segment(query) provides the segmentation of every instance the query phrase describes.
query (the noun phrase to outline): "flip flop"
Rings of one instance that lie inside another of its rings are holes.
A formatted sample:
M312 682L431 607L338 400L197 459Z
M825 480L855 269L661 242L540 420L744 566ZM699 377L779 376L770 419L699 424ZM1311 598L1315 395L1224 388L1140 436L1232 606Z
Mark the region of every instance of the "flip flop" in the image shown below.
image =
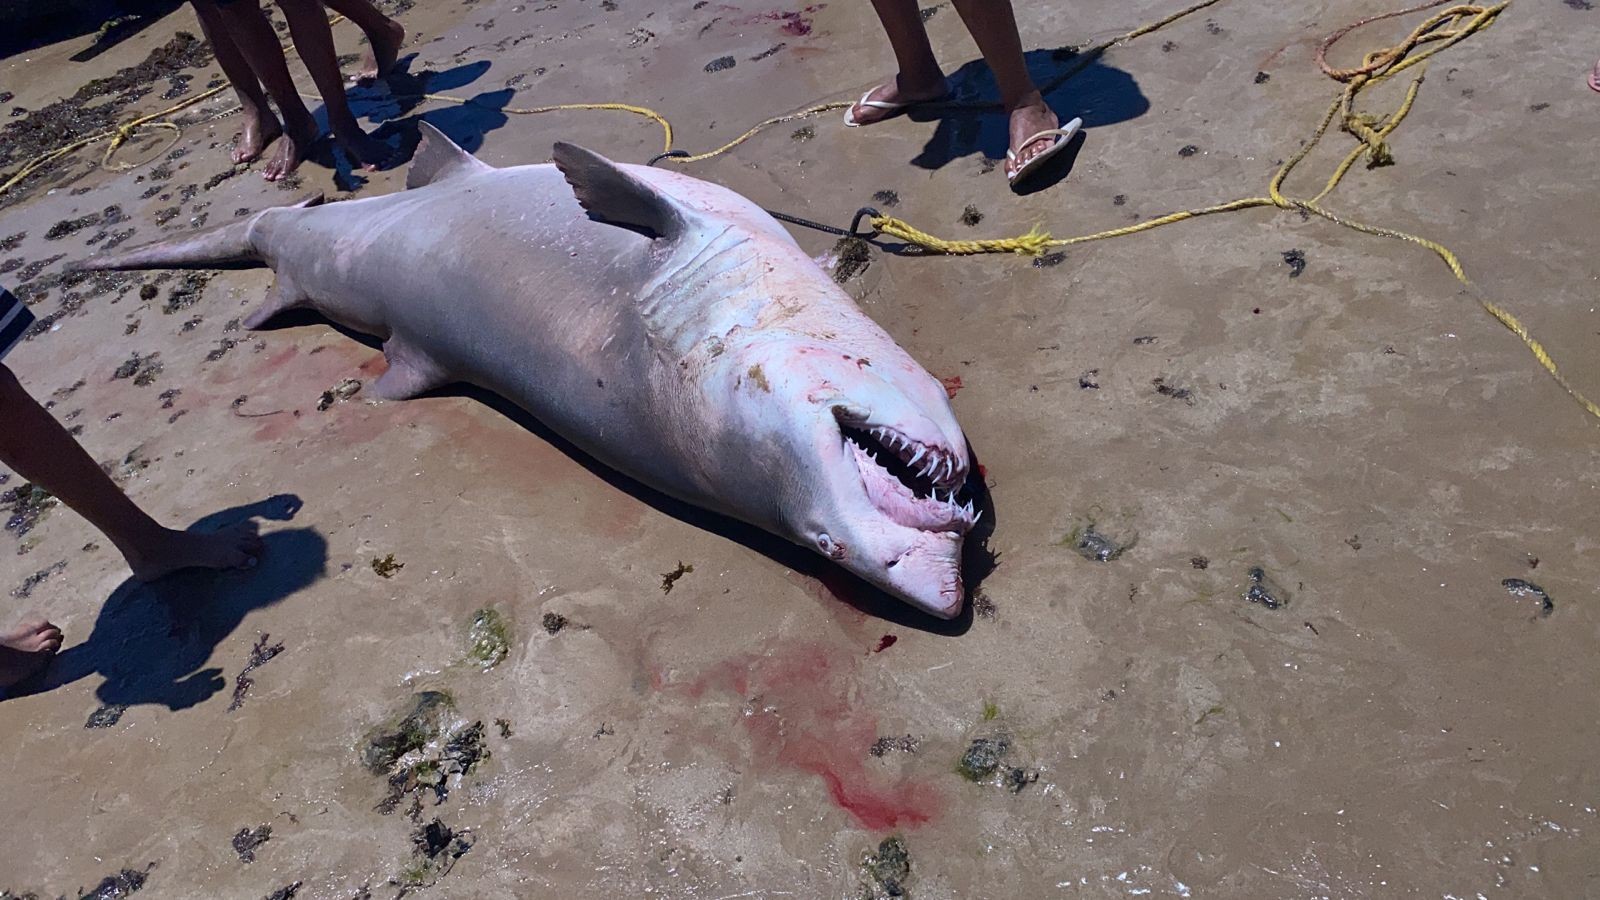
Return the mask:
M1600 92L1600 63L1597 63L1595 67L1591 72L1588 78L1588 85L1597 92Z
M925 100L919 100L901 103L868 99L873 92L879 89L882 85L870 89L864 93L859 101L846 110L843 120L846 127L860 127L866 124L875 124L902 112L911 107L923 104L941 102L949 96L948 92L938 97ZM871 123L863 123L854 119L853 111L856 106L862 106L887 112L891 114Z
M1044 138L1053 135L1058 137L1052 145L1031 158L1007 179L1014 186L1039 169L1048 160L1067 146L1071 139L1081 128L1083 123L1081 118L1075 118L1060 127L1042 131L1030 137L1021 143L1021 147L1026 147ZM1007 149L1007 160L1014 163L1017 157L1014 151Z

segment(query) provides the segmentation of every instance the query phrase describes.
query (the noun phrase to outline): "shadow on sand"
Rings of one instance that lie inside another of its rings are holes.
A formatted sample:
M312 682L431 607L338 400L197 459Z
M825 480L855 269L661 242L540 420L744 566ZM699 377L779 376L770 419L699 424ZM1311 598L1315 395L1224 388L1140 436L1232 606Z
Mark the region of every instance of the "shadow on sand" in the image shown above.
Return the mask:
M360 120L380 126L371 132L374 137L389 144L394 151L384 168L394 168L411 159L420 140L419 122L425 119L471 153L481 148L486 134L506 125L509 116L502 111L516 93L511 87L474 94L465 103L447 105L418 114L413 112L427 100L426 95L453 91L475 82L490 70L492 64L486 60L465 64L440 72L428 70L413 74L408 70L417 57L413 54L400 59L388 80L375 86L350 86L346 92L353 112ZM331 142L323 141L310 158L333 169L337 188L351 192L364 186L368 179L352 166L345 153L334 153ZM325 106L313 110L322 131L328 132Z
M976 458L966 487L983 515L964 545L963 572L969 597L957 619L945 621L921 612L816 554L761 529L670 497L604 465L545 426L537 419L499 395L463 384L426 396L459 396L477 400L526 430L553 445L601 480L649 505L664 514L738 544L808 578L815 579L837 599L865 613L900 626L933 634L960 636L971 627L973 616L972 594L995 567L998 557L986 547L997 520L991 497L978 472Z
M977 155L995 163L1003 163L1009 143L1008 120L998 103L991 102L999 95L992 72L981 59L964 64L949 76L952 93L949 102L918 105L907 112L914 121L937 121L937 129L910 164L927 170L939 169L960 158ZM1127 121L1145 114L1151 106L1131 74L1096 59L1084 65L1075 47L1032 50L1024 55L1035 83L1045 86L1044 98L1064 121L1081 116L1086 130ZM1068 176L1084 139L1081 133L1070 147L1051 160L1023 189L1024 194L1046 189ZM1062 76L1081 65L1082 69L1066 79Z
M36 48L98 32L98 40L69 58L74 62L86 62L140 33L183 5L183 0L52 0L48 2L31 2L27 0L0 0L0 59L5 59Z
M464 397L481 402L529 432L551 444L605 482L653 507L657 511L746 547L799 574L816 580L836 598L870 615L901 626L935 634L958 636L970 629L974 613L969 601L955 620L941 620L918 611L815 554L760 529L672 498L604 465L501 396L471 386L457 385L422 395L426 397ZM986 547L998 519L992 500L975 464L966 489L983 515L964 545L963 570L969 599L997 563L998 556ZM381 341L338 325L309 310L293 310L272 318L265 330L323 324L368 347L381 351Z
M42 676L12 692L16 695L44 692L98 673L104 678L95 695L108 708L150 704L177 710L193 707L223 690L227 683L221 668L205 667L219 643L239 627L248 614L273 605L314 583L325 573L327 542L310 528L292 528L267 532L258 566L248 571L188 571L147 584L128 579L108 597L88 638L61 651ZM197 521L189 531L211 531L252 518L289 522L303 505L299 497L281 494L252 504L220 511Z

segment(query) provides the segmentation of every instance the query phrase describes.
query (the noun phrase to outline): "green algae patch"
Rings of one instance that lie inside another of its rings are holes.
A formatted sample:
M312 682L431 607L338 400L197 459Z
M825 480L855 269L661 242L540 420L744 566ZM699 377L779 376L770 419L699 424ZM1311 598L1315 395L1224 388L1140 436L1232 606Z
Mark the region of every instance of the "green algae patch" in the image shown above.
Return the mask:
M486 671L496 666L509 655L511 636L510 626L502 615L494 608L483 608L474 613L468 636L469 643L468 657L477 663Z
M412 696L408 709L371 730L364 739L361 751L362 764L375 775L387 775L400 758L408 753L422 749L439 736L445 725L445 717L453 707L453 700L447 693L436 691L422 691Z

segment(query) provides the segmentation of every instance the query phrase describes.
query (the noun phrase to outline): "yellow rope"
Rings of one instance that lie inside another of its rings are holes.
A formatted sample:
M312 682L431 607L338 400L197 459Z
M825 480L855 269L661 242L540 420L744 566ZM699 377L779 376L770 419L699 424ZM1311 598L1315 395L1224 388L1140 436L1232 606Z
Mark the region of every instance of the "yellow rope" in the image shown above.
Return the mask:
M1127 226L1070 238L1053 238L1036 227L1027 234L1016 238L956 241L932 236L896 218L881 215L870 220L880 232L932 252L950 254L1010 252L1036 254L1055 248L1134 234L1202 216L1262 207L1303 211L1365 234L1405 241L1424 247L1438 256L1486 312L1520 338L1544 370L1593 417L1600 418L1600 406L1571 385L1543 345L1511 311L1483 296L1467 275L1459 257L1446 246L1422 236L1351 220L1321 205L1360 158L1367 156L1369 168L1393 162L1386 142L1413 108L1424 77L1419 73L1413 78L1400 105L1386 117L1376 118L1358 111L1355 103L1362 90L1413 67L1492 24L1509 5L1509 0L1491 6L1461 5L1431 15L1398 44L1367 53L1360 68L1332 70L1323 61L1323 53L1336 40L1363 24L1444 4L1438 0L1421 6L1364 20L1336 33L1319 49L1318 59L1327 74L1345 85L1339 96L1334 100L1310 139L1278 169L1269 183L1267 196L1250 197L1197 209L1176 212ZM1284 195L1283 187L1290 174L1309 156L1335 121L1358 140L1358 146L1344 157L1317 194L1306 200Z
M1445 246L1421 236L1346 219L1321 205L1363 155L1371 168L1393 162L1386 141L1412 109L1424 77L1419 73L1412 81L1401 104L1385 118L1359 112L1355 104L1362 90L1421 63L1487 27L1511 4L1508 0L1489 6L1461 4L1431 15L1398 44L1368 52L1358 68L1332 69L1324 58L1332 44L1363 25L1444 5L1449 0L1429 0L1420 5L1363 19L1328 36L1318 49L1317 60L1324 72L1344 85L1310 139L1278 169L1269 183L1267 196L1243 198L1202 208L1180 211L1124 227L1068 238L1054 238L1037 227L1016 238L949 240L932 235L894 217L876 216L870 221L879 232L932 252L956 255L1006 252L1036 255L1050 249L1135 234L1203 216L1263 207L1302 211L1363 233L1415 243L1435 253L1489 314L1519 337L1553 379L1592 415L1600 419L1600 407L1572 386L1540 343L1512 313L1482 296L1467 276L1459 258ZM153 114L138 117L112 130L84 138L33 159L0 184L1 195L41 167L91 144L110 139L101 164L108 169L125 170L135 166L111 164L113 153L144 126L168 128L182 135L178 125L158 120L214 96L225 88L221 85ZM1292 171L1307 158L1336 120L1359 144L1344 157L1317 194L1307 200L1286 196L1281 189ZM1221 1L1204 0L1083 51L1069 68L1041 87L1045 93L1072 78L1111 48L1156 31ZM649 107L618 103L571 103L499 110L508 114L531 115L570 110L626 112L653 120L663 130L663 153L674 151L672 123ZM828 102L764 120L712 151L667 158L683 165L725 154L770 127L850 106L849 102ZM424 99L467 106L475 101L439 94L422 94ZM948 108L982 108L988 104L944 104Z
M77 141L29 161L0 184L1 195L42 167L79 149L108 139L112 141L102 159L102 165L115 170L125 170L136 166L110 166L111 156L142 127L212 97L227 87L219 86L160 111L139 117L116 128ZM1041 88L1046 92L1068 79L1112 47L1152 32L1217 3L1222 0L1202 0L1196 4L1098 45L1080 54L1074 65ZM526 108L501 108L499 112L521 115L533 115L562 111L620 111L651 119L660 126L664 134L663 153L673 151L674 135L670 122L658 112L647 107L620 103L568 103ZM705 152L667 159L680 164L703 161L726 153L770 127L849 107L849 102L833 101L764 120L723 145ZM422 94L423 99L459 105L472 105L474 100L439 94ZM946 104L951 108L982 108L987 104ZM170 123L156 122L154 127L178 128ZM339 23L344 17L336 14L330 21L330 25ZM291 44L284 44L285 52L294 52Z

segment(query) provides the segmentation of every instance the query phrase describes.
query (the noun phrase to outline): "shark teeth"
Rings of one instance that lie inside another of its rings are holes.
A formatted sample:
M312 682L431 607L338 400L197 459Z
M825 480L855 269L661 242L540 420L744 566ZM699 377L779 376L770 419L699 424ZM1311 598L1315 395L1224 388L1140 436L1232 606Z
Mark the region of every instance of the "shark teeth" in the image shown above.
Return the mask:
M874 426L866 430L880 445L894 453L916 475L948 490L953 490L965 481L967 474L964 462L949 451L936 445L925 444L908 437L889 426Z

